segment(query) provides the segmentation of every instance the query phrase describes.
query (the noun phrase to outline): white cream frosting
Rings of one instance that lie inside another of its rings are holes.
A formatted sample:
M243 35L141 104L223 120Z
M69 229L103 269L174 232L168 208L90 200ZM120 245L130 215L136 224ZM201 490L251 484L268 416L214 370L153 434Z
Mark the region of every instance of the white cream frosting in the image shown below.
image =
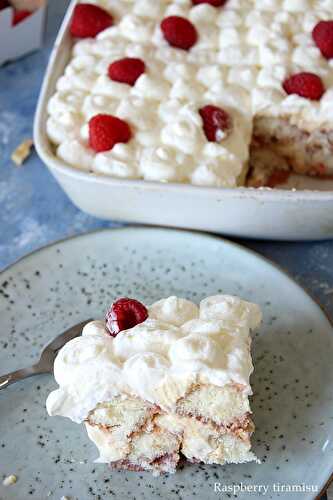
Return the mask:
M236 384L243 388L245 394L251 394L249 378L253 370L250 351L250 329L256 328L261 323L261 313L258 306L233 296L217 295L203 300L199 307L190 301L173 296L159 301L149 307L149 316L146 321L128 330L122 331L114 338L108 334L103 321L94 321L85 326L81 336L69 342L61 349L54 363L54 375L59 388L51 393L47 400L47 409L49 414L66 416L77 422L82 422L98 403L109 401L116 396L134 395L159 406L167 411L171 411L176 402L195 383L211 384L222 387L228 384Z
M69 165L105 175L123 178L142 178L146 180L169 182L186 182L198 185L225 187L235 187L240 181L247 164L254 115L282 116L291 117L292 123L309 130L322 126L332 126L333 92L333 60L327 62L313 42L311 32L318 21L332 18L333 0L228 0L222 8L215 8L207 4L192 5L191 0L96 0L91 2L109 10L115 18L114 26L100 33L96 38L78 41L74 44L72 57L57 85L56 93L49 102L47 132L50 139L57 147L57 155ZM89 148L86 124L92 116L101 112L113 114L128 121L133 130L131 153L121 163L114 152L96 153ZM216 144L216 154L211 155L198 111L205 103L221 106L231 114L235 126L228 139ZM195 26L199 35L198 41L189 52L170 47L161 34L160 21L168 15L178 15L188 18ZM311 71L321 76L327 90L320 101L314 102L295 95L286 96L281 84L286 76L301 71ZM147 70L132 87L112 81L107 76L108 65L117 59L130 56L143 58Z

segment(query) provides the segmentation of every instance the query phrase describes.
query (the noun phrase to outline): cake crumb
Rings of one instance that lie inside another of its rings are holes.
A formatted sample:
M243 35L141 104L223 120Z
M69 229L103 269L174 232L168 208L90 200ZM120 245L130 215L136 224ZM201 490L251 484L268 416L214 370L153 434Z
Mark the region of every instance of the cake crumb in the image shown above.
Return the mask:
M24 162L29 156L30 155L33 142L31 139L28 139L24 141L15 149L11 156L12 161L18 166L21 166Z
M9 486L15 484L17 482L17 478L16 475L12 474L8 476L3 480L3 485L5 486Z

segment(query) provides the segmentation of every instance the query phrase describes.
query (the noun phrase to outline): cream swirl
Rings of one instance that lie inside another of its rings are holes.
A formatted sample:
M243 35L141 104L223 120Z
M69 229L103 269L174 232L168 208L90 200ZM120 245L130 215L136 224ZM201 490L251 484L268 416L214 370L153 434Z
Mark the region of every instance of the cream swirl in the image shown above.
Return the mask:
M213 384L222 387L227 384L239 384L248 395L251 391L249 379L253 369L250 352L250 342L249 331L258 326L261 320L261 314L258 306L235 297L226 295L217 295L203 300L198 308L192 301L172 296L157 302L149 306L149 317L142 323L128 330L122 331L114 338L107 333L103 321L94 321L85 326L81 336L67 343L58 354L54 366L54 375L59 388L51 393L47 400L47 409L50 415L59 415L66 416L77 422L81 422L98 403L106 401L117 395L131 394L158 405L167 410L171 410L179 397L183 396L193 383Z

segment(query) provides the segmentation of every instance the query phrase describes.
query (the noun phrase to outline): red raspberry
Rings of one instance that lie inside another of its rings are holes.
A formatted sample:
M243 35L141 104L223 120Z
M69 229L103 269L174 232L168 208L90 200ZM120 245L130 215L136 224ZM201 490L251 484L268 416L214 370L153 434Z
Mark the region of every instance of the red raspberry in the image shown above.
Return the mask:
M203 121L203 127L207 140L211 142L219 142L219 132L223 132L223 134L227 134L231 131L232 125L232 121L230 115L224 110L216 106L211 105L207 105L199 110L200 115Z
M105 114L99 114L90 119L89 124L89 143L91 148L98 152L110 150L118 143L127 143L131 138L131 131L129 125L124 121L111 115Z
M228 0L192 0L192 4L195 5L197 5L205 3L209 4L214 7L218 7L223 6L226 2Z
M312 32L312 36L317 46L320 50L323 56L327 59L333 58L333 20L328 21L320 21L314 28Z
M127 84L133 86L137 80L145 70L145 63L141 59L135 58L124 58L114 62L109 66L108 70L108 74L111 80L118 82Z
M315 74L307 72L303 72L301 73L295 74L286 79L283 83L283 88L287 94L296 94L302 97L312 100L320 100L325 91L325 88L322 81L320 77Z
M179 16L169 16L161 21L161 29L165 38L171 46L185 50L188 50L197 42L198 36L197 30L191 22L184 18Z
M106 326L111 336L115 337L120 331L129 329L145 321L148 316L148 310L144 305L135 299L125 298L121 298L112 304L106 315Z
M113 25L113 17L105 10L95 5L86 3L80 3L75 7L70 26L70 32L74 37L83 38L94 37L102 31Z
M14 26L18 24L24 20L25 18L29 17L32 13L31 11L23 10L14 10L13 15L12 21L12 25Z

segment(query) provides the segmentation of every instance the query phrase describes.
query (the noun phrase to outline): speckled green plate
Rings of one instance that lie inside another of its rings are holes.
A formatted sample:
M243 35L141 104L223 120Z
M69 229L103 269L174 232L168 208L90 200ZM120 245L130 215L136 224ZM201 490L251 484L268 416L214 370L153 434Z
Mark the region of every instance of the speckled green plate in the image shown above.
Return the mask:
M112 472L107 466L94 464L97 453L81 427L63 418L48 418L44 405L46 397L55 384L51 376L41 376L16 384L0 392L0 477L13 473L19 478L15 485L7 487L0 485L0 499L36 500L59 499L64 495L79 500L115 498L120 499L211 499L233 497L234 491L239 499L251 497L313 499L323 488L331 475L333 460L333 334L331 325L321 310L303 290L286 275L267 261L243 248L218 238L184 231L140 227L103 231L66 240L33 253L2 273L0 281L0 372L6 372L32 363L43 345L67 327L89 317L101 317L109 303L116 297L127 295L136 297L147 303L174 293L198 301L205 296L222 292L234 294L259 303L264 309L264 325L254 338L253 351L256 370L252 380L254 389L253 406L257 428L254 438L254 448L262 464L219 466L187 465L175 475L155 478L145 473ZM290 488L300 491L291 495Z

